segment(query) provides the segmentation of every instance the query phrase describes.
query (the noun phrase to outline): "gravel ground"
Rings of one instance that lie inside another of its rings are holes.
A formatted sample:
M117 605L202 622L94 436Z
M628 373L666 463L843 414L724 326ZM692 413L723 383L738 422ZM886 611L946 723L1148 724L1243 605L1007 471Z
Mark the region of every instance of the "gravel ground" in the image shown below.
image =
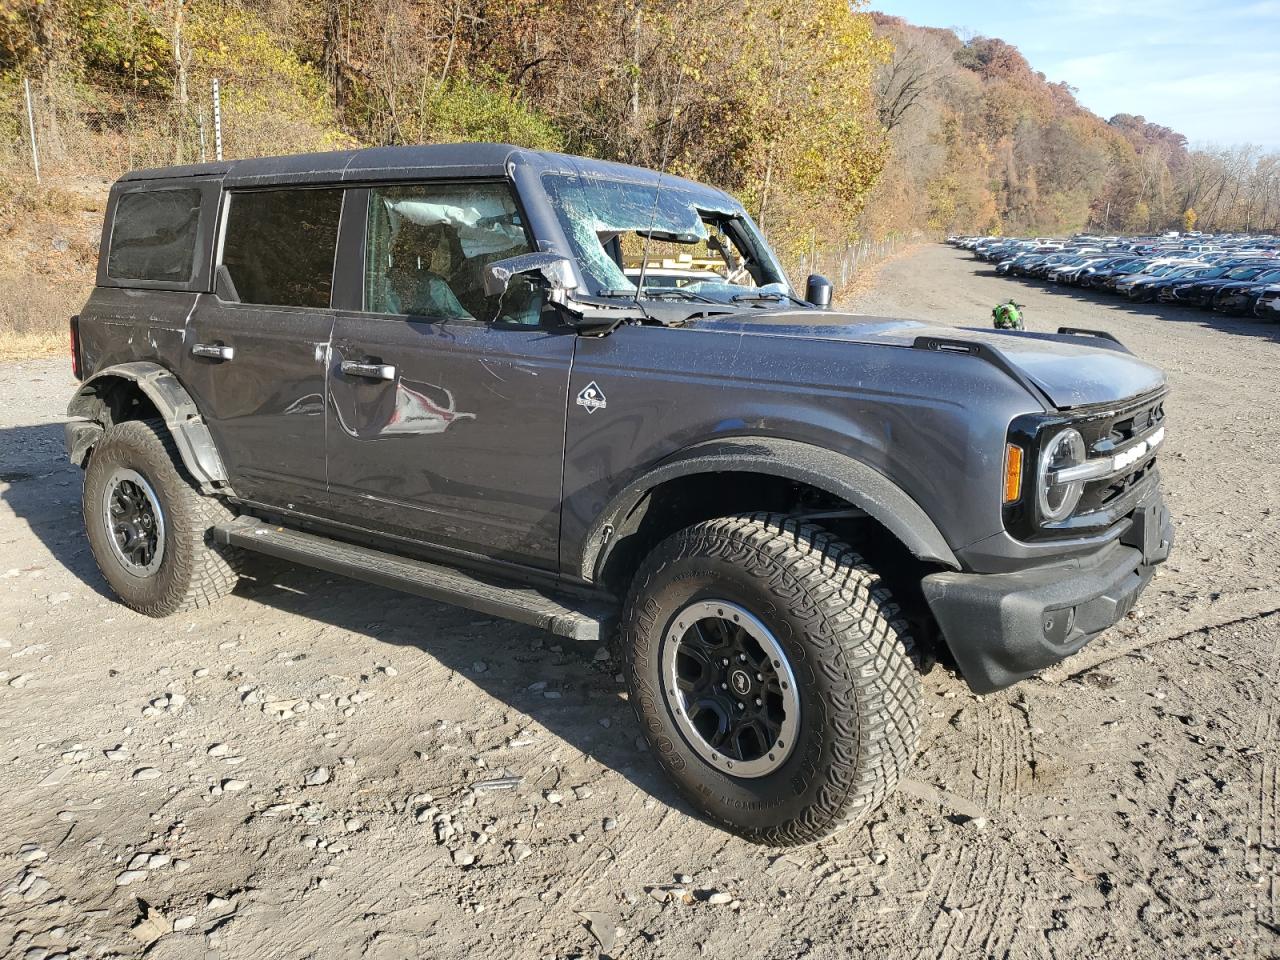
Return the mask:
M928 725L913 777L867 826L808 849L756 849L689 816L642 749L609 654L472 614L309 571L278 567L207 612L153 622L112 602L87 550L79 516L80 476L62 460L60 420L73 383L63 360L0 365L0 956L32 958L121 956L246 958L681 957L1133 957L1280 956L1279 558L1277 540L1280 328L1141 307L999 279L966 254L931 246L888 264L858 305L864 312L984 325L994 302L1014 294L1035 330L1066 324L1108 330L1168 370L1173 385L1164 473L1180 542L1132 616L1073 660L1011 690L980 699L940 668L926 678ZM522 778L514 789L486 789L508 774Z

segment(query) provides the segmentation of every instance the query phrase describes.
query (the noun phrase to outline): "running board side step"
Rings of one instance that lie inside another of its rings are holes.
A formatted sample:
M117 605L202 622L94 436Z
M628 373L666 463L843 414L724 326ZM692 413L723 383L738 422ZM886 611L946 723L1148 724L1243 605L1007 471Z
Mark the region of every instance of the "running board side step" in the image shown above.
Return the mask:
M617 613L608 604L585 602L572 607L531 587L494 584L471 574L440 565L399 556L305 532L264 523L252 518L242 518L212 528L213 538L219 543L274 557L543 629L559 636L586 642L599 642L606 637Z

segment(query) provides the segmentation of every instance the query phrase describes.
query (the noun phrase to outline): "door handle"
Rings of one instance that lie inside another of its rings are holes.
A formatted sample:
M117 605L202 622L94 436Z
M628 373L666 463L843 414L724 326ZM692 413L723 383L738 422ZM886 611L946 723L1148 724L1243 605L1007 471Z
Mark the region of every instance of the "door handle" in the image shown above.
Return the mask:
M193 356L201 357L221 361L232 361L235 356L235 347L219 344L206 344L198 343L193 345L190 351Z
M347 375L365 378L390 381L394 379L396 374L395 365L369 361L345 361L340 362L340 371Z

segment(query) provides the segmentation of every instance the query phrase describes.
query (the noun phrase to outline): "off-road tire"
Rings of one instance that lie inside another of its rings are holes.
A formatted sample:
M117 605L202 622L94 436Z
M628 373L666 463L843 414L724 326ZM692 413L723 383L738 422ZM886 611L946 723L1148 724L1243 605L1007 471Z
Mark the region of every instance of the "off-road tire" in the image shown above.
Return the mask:
M867 818L891 792L913 758L919 738L920 683L907 628L881 579L849 545L817 526L780 515L762 513L721 518L691 526L667 538L642 562L627 598L621 631L622 651L631 700L653 754L684 795L708 817L756 843L795 846L820 839ZM800 734L789 758L773 772L753 778L736 777L714 767L695 752L675 722L662 691L661 645L677 613L693 601L711 598L741 605L766 625L786 651L800 694Z
M136 419L109 426L93 449L85 473L82 505L88 539L95 559L106 581L124 604L148 616L160 617L207 606L230 593L238 581L236 566L238 552L212 543L210 528L235 516L222 500L201 495L183 465L172 438L162 421ZM111 541L112 534L102 506L104 487L113 471L120 466L136 472L146 479L158 497L164 517L164 551L157 569L148 577L131 574L114 552Z

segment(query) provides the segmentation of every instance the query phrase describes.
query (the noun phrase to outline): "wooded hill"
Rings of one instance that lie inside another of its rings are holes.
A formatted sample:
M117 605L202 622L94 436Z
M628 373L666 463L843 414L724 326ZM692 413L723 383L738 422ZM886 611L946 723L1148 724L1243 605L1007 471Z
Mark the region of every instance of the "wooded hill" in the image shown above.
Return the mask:
M877 228L924 222L943 230L969 232L1068 233L1081 230L1139 233L1176 229L1220 231L1275 230L1280 223L1280 156L1248 145L1190 150L1185 136L1137 115L1119 114L1106 121L1080 106L1067 83L1049 83L1014 47L996 38L961 39L951 30L916 27L896 18L872 13L878 35L893 44L890 60L878 69L873 101L893 149L870 202Z
M38 146L46 172L114 175L131 166L188 162L213 155L210 80L221 80L225 155L233 157L369 144L469 140L507 141L661 167L716 184L741 197L785 255L913 230L1065 233L1077 230L1146 231L1195 225L1208 230L1269 228L1280 222L1280 158L1249 148L1190 150L1179 133L1127 114L1105 121L1079 106L1070 88L1036 73L1016 49L1000 40L916 27L841 0L795 4L757 0L464 0L356 2L352 0L0 0L0 174L10 207L31 173L23 79L30 79Z

